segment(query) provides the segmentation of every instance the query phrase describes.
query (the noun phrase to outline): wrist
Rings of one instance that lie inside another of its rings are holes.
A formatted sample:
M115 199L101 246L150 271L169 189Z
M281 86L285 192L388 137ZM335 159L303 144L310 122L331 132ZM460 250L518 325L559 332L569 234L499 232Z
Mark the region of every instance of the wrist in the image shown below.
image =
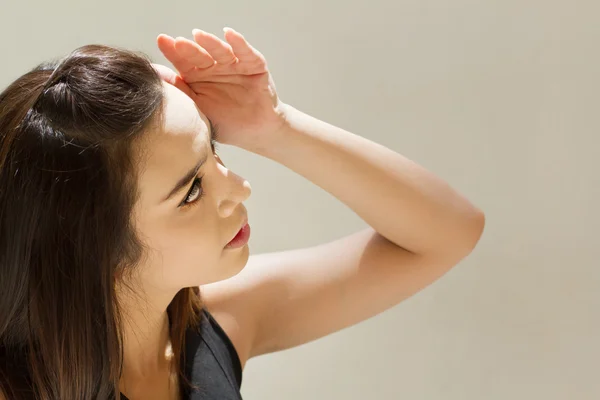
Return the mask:
M280 102L275 109L276 115L273 122L269 123L268 126L258 132L254 135L249 136L245 141L237 146L243 149L263 156L268 157L278 149L286 146L285 142L289 139L292 134L292 122L299 111L288 104Z

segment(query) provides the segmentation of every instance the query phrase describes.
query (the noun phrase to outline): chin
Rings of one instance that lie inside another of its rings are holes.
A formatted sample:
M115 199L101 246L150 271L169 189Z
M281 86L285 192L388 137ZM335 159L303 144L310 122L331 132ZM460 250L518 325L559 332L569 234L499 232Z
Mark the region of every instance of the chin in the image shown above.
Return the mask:
M249 258L249 246L245 245L244 247L237 249L232 250L226 257L226 265L219 277L218 281L228 279L238 274L243 270L247 263Z
M247 263L249 258L249 253L250 253L248 244L247 246L246 244L243 248L238 249L238 253L237 258L232 264L232 270L233 274L229 277L236 275L243 270Z

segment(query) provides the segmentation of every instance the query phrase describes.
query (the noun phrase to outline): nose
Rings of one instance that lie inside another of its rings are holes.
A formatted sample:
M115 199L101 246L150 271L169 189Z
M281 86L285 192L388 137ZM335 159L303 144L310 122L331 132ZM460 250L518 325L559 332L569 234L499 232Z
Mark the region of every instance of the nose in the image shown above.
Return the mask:
M223 178L219 180L218 184L221 188L218 188L218 203L217 205L220 216L226 218L232 215L235 211L239 204L246 200L251 194L251 187L249 182L240 176L227 169L220 158L218 158L217 166L219 173Z

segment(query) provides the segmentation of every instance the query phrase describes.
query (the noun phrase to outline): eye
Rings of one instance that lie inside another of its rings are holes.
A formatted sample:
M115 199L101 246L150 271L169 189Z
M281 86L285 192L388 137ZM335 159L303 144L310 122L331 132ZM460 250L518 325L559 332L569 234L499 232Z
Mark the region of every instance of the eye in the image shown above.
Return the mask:
M186 209L190 207L195 204L203 197L204 193L202 186L202 177L198 178L195 178L190 189L190 190L179 207ZM212 139L211 142L211 148L215 156L218 158L218 154L216 152L218 147L216 140Z
M202 198L204 194L202 187L202 177L198 178L197 176L194 181L189 191L184 200L180 205L180 207L185 208L189 207L198 202Z

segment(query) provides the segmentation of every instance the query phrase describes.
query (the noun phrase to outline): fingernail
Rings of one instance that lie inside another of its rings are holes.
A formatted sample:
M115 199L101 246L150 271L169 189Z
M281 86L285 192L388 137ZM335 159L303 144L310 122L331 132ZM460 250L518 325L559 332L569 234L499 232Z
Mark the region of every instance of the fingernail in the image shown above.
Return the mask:
M193 35L197 34L195 33L199 33L203 32L199 29L196 28L192 30Z

